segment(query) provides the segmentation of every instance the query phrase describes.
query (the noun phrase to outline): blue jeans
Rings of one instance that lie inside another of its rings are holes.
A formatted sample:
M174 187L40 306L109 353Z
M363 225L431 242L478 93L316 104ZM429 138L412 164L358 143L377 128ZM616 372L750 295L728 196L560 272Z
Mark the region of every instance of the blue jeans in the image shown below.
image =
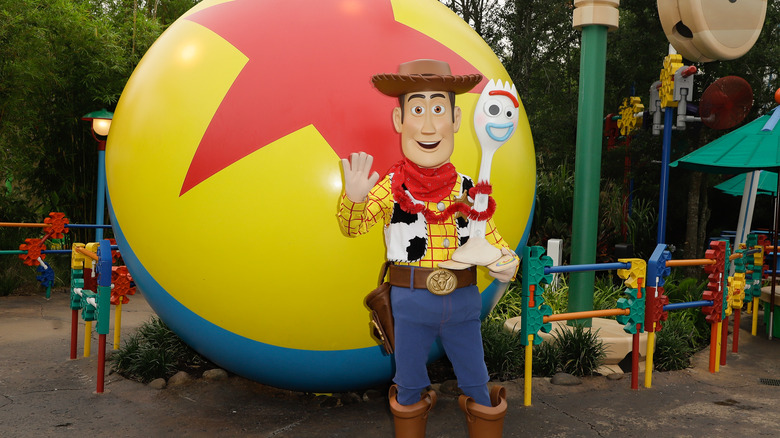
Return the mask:
M487 386L489 378L484 361L484 354L480 328L481 299L478 288L474 285L457 289L447 296L437 296L425 289L411 289L392 286L391 297L395 328L395 354L396 374L393 380L398 386L398 402L403 405L409 405L419 401L421 391L430 385L426 365L430 350L436 338L440 338L445 352L452 364L460 387L466 395L472 397L477 403L491 407Z

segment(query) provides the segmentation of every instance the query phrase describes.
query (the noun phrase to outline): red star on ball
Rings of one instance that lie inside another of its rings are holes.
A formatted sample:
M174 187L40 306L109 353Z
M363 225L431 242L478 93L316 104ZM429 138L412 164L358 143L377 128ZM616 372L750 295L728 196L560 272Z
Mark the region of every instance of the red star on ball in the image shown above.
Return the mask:
M399 63L421 58L433 58L448 61L454 74L477 73L477 69L449 48L414 29L396 21L390 0L351 1L263 0L236 0L213 6L190 15L187 19L210 29L242 52L248 59L219 106L198 146L182 185L180 196L225 168L268 144L309 125L313 125L339 156L344 157L369 145L386 145L399 151L395 159L377 157L374 168L384 172L400 155L398 137L391 125L391 111L397 101L378 92L370 82L372 74L396 72ZM479 93L485 85L481 84L471 92Z

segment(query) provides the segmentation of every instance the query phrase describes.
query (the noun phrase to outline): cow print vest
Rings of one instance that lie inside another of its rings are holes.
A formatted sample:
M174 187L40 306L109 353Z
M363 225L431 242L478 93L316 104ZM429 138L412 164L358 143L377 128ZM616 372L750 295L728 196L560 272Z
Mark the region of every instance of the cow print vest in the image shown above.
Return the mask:
M398 203L394 201L390 223L384 228L385 240L387 251L387 260L394 262L402 262L411 263L419 261L425 256L429 243L429 238L427 230L427 221L422 213L412 214L403 211ZM455 222L458 236L458 245L463 245L469 238L468 220L462 216L455 219L447 219ZM460 188L457 193L453 192L449 195L450 199L462 196L462 194L474 186L473 182L469 177L459 173L459 177L461 181ZM415 204L423 204L424 203L413 198L411 194L407 189L407 194ZM391 182L394 174L390 174Z

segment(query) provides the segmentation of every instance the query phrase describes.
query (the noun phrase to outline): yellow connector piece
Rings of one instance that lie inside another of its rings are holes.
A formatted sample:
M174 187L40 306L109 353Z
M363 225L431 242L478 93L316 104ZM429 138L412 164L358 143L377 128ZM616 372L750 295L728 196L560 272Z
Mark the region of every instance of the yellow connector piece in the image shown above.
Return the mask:
M82 243L72 243L71 264L71 269L76 270L82 270L84 269L87 258L85 255L77 251L76 248L85 248L85 245Z
M659 95L661 102L661 107L664 108L672 107L676 108L678 106L678 102L674 100L674 76L679 68L683 67L682 56L678 54L671 54L664 57L663 68L660 75L661 87L659 90Z
M741 309L743 305L745 296L745 292L744 291L746 283L744 273L735 273L734 276L729 279L729 286L730 290L729 292L730 298L729 303L731 308L736 309Z
M754 253L753 256L754 260L754 264L757 266L763 266L764 260L764 247L762 246L755 246L752 248L757 249L759 249L759 252Z
M617 273L620 278L625 280L624 282L628 288L640 289L640 279L641 281L641 287L645 287L646 269L646 261L641 259L632 258L630 259L619 259L618 261L622 263L630 263L631 267L628 269L618 269Z
M85 249L95 254L97 254L99 246L100 246L99 242L89 242L91 243L87 243ZM89 264L85 265L87 267L94 270L97 263L96 261L91 258L87 257L88 263Z
M628 98L624 98L619 110L621 118L617 120L617 124L621 135L628 135L639 129L642 125L642 117L638 117L637 114L644 112L644 106L641 102L641 97L633 96Z

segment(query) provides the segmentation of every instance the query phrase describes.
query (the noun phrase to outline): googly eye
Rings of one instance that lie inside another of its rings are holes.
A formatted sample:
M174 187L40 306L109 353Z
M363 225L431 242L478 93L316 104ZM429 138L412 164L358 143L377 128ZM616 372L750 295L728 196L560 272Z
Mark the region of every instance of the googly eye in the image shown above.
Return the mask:
M486 114L490 117L497 117L501 113L502 109L502 105L498 101L494 99L490 99L485 102L484 106L484 110Z

